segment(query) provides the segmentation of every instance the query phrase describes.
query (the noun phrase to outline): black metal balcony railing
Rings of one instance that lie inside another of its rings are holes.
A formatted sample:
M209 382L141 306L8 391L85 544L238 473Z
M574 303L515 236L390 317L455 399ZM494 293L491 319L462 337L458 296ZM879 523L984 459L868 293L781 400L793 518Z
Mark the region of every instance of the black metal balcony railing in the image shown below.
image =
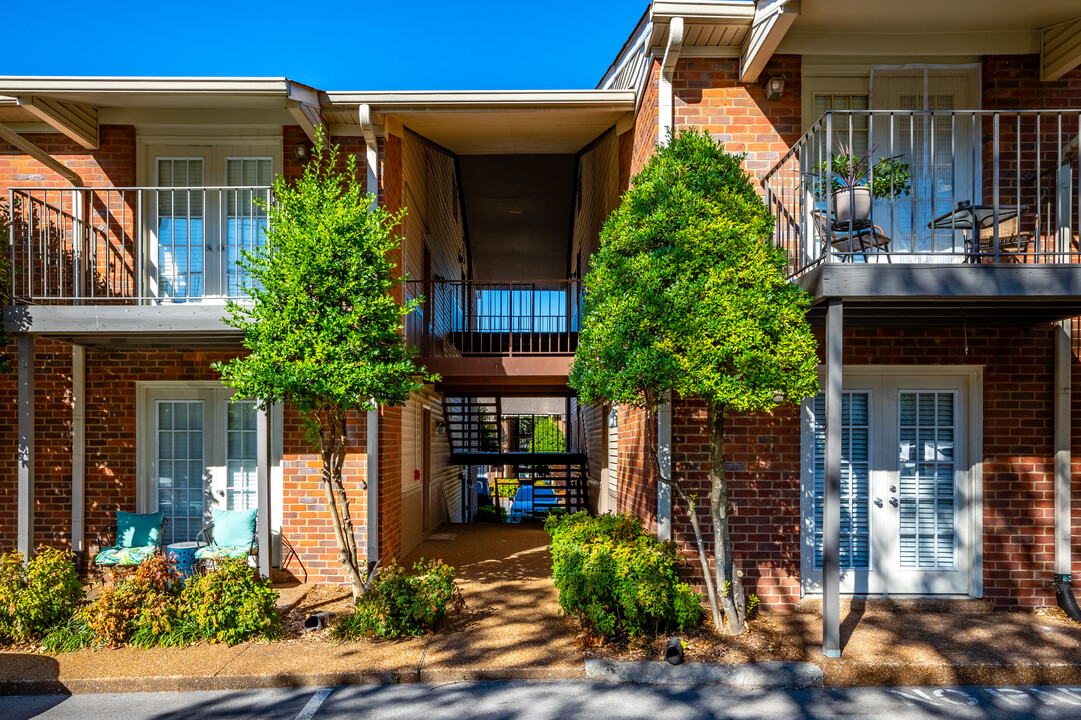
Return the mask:
M16 188L9 191L11 282L13 302L28 304L131 304L157 302L187 302L242 297L247 278L238 264L244 250L253 250L263 242L272 190L268 187L212 187L182 188L146 187L142 188Z
M1078 151L1081 110L995 112L991 111L916 112L916 111L835 111L824 114L762 179L768 205L775 220L774 241L788 252L790 277L822 263L845 262L900 263L1026 263L1053 264L1078 262L1078 216L1081 205L1081 160ZM833 193L842 183L844 164L837 155L861 155L868 151L867 173L858 182L874 190L868 218L847 217L840 205L852 195L847 192Z
M423 297L420 310L407 318L407 342L420 348L422 356L538 355L573 354L576 348L583 301L580 281L574 280L513 282L439 281L409 281L406 288L408 297Z

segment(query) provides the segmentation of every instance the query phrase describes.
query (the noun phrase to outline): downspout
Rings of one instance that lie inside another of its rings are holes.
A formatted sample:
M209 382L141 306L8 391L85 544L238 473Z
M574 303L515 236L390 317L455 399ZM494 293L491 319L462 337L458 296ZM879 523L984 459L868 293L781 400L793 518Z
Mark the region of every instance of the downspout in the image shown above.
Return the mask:
M367 530L367 566L370 573L379 559L379 510L378 506L379 494L379 409L373 401L373 409L367 412L366 480ZM378 143L372 118L370 105L362 104L359 108L359 121L366 145L367 190L371 197L371 207L373 211L378 205L379 176L378 153Z
M1072 320L1065 320L1055 324L1055 338L1054 459L1055 515L1055 584L1057 600L1061 609L1075 622L1081 622L1081 611L1071 588L1072 564L1071 544L1072 538L1071 489L1071 436L1072 404L1071 400Z
M667 145L670 133L674 130L674 99L673 78L675 69L682 46L684 35L684 21L682 17L673 17L669 24L669 32L665 51L661 66L658 105L658 147Z

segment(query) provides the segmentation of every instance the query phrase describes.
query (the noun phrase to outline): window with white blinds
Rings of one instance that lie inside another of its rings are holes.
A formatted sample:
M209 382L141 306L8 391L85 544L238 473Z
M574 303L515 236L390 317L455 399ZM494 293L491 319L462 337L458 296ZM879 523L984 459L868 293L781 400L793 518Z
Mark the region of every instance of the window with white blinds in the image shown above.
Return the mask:
M948 569L956 566L956 487L955 483L956 393L949 391L902 391L898 393L899 415L898 423L899 473L899 535L901 568L910 569L937 568Z
M842 568L866 570L870 567L870 525L869 518L871 451L870 445L871 431L871 393L865 391L842 393L841 442L841 497L840 563ZM825 395L820 393L814 398L813 407L814 567L822 569L823 508L824 504L825 408Z
M869 116L866 112L869 107L869 99L867 95L859 94L816 94L814 98L814 117L817 119L827 112L836 111L858 111L854 113L840 112L833 116L832 123L833 136L829 152L837 152L840 146L850 147L855 155L862 155L868 149Z
M226 444L226 510L249 510L257 507L257 474L258 466L257 443L257 411L255 401L245 401L229 402L227 409Z
M231 298L246 294L243 289L250 281L248 275L239 264L245 251L251 252L262 245L265 239L264 232L267 226L266 210L257 204L256 200L268 201L262 192L257 194L248 189L226 190L226 235L227 293ZM226 158L226 186L240 188L251 188L271 185L273 180L272 158Z
M157 280L159 296L171 298L196 298L204 296L204 194L201 190L165 189L157 192ZM158 186L162 188L191 188L203 185L204 161L200 158L158 158L157 163Z

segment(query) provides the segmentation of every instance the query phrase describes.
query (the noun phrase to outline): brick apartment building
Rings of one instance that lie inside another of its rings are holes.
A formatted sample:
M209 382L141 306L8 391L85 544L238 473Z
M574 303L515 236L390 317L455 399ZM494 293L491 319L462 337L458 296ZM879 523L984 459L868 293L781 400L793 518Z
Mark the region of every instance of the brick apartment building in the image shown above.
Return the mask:
M421 311L407 321L407 339L442 380L399 407L353 419L348 474L367 558L402 556L442 522L470 518L477 467L499 465L526 473L531 462L559 468L568 504L639 514L657 534L692 545L687 514L646 474L645 429L654 422L675 472L704 497L709 465L704 406L678 397L655 414L577 404L566 384L580 316L581 288L604 219L670 128L705 128L745 161L776 221L775 240L789 251L791 279L812 293L823 364L822 397L728 423L727 464L733 489L735 545L747 586L768 608L787 609L823 591L823 537L835 532L842 594L986 598L1002 609L1052 604L1052 577L1072 573L1070 529L1081 519L1081 504L1070 498L1078 407L1069 390L1079 370L1072 318L1081 314L1079 134L1081 108L1081 14L1072 0L860 3L832 0L687 1L652 3L595 90L396 93L322 91L284 79L0 77L0 185L12 218L12 300L3 317L17 339L18 375L0 382L0 548L58 543L85 552L116 510L167 510L171 540L192 537L212 507L261 507L263 564L282 562L276 538L285 536L298 553L286 566L317 581L340 582L332 530L320 504L319 465L291 408L233 404L209 364L240 352L240 337L221 321L224 300L239 293L238 252L258 241L263 219L254 203L278 173L297 178L318 131L360 159L358 167L387 209L408 208L399 265L410 277L402 292L426 297ZM869 220L842 221L835 200L816 190L839 143L908 165L910 193L873 200ZM504 403L525 397L560 398L568 452L538 459L508 445ZM839 411L827 425L826 396Z

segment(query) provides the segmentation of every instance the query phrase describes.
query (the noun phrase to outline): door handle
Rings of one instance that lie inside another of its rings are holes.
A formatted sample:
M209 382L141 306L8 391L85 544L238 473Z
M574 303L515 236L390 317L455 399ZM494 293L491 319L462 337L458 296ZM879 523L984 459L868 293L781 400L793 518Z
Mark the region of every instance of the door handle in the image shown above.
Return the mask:
M873 502L876 506L880 508L883 507L883 502L881 498L876 497Z
M892 496L889 500L890 505L895 508L898 507L899 503L897 498Z

